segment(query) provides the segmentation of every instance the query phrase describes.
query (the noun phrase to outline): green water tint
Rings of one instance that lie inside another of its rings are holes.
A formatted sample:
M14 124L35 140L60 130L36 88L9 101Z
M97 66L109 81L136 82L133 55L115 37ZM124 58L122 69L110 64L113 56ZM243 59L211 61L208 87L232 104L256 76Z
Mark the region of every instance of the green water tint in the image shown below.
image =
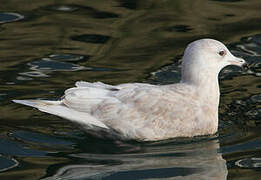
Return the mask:
M158 1L136 0L66 1L57 3L51 0L35 2L23 0L14 3L6 2L0 7L0 118L0 179L37 179L41 178L94 179L122 179L177 178L181 176L193 179L216 177L218 179L260 179L260 152L261 146L260 133L261 59L261 40L260 1L206 1L176 0ZM180 59L186 45L193 40L206 37L214 38L223 42L228 46L232 53L247 60L251 66L247 72L235 67L229 67L220 72L221 99L219 118L219 131L216 135L203 137L177 139L154 143L118 142L98 139L83 132L78 126L58 117L42 113L30 108L11 103L11 99L25 99L42 98L55 99L62 96L64 90L74 85L76 80L97 81L114 84L130 82L147 82L155 84L166 84L178 82L180 77Z

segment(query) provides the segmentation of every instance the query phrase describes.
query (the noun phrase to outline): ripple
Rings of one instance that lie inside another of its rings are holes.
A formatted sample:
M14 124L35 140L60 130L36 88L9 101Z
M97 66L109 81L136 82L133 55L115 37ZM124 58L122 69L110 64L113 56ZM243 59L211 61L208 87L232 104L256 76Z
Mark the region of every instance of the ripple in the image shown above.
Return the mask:
M18 21L25 18L24 17L24 16L17 13L3 12L5 13L0 13L0 24L2 23L6 23L11 22Z
M260 77L261 77L261 73L255 73L255 76Z
M108 18L118 18L119 16L119 15L114 13L102 11L97 11L93 13L93 17L95 18L99 18L103 19Z
M119 7L123 7L127 9L134 10L136 10L138 5L138 0L121 0L121 5L120 3Z
M58 11L67 12L71 12L75 11L79 9L80 8L74 5L50 5L52 6L48 6L47 9Z
M94 18L102 19L111 18L117 18L120 16L117 14L112 12L102 11L96 9L92 7L87 6L83 6L72 4L61 4L57 5L53 5L42 8L45 9L53 11L68 12L81 11L81 12L90 16Z
M258 34L254 36L246 37L242 38L240 42L233 44L232 45L232 52L234 52L237 56L237 54L244 57L255 56L261 56L261 35L259 34ZM258 62L259 58L258 59L254 58L253 60L253 58L249 60L253 61Z
M27 66L29 66L29 71L17 73L20 75L15 78L18 80L25 81L34 80L30 77L50 77L50 73L54 72L67 71L72 71L70 72L77 71L85 70L90 71L119 71L118 69L105 67L90 67L92 66L87 67L75 64L74 63L88 59L88 56L84 56L71 54L53 54L48 56L48 58L44 58L27 63ZM69 61L67 62L61 62L63 61Z
M82 34L84 35L72 36L71 38L72 40L77 41L85 42L87 43L102 44L106 43L111 37L109 36L104 35L92 34Z
M21 76L19 76L15 79L19 80L23 80L21 81L28 80L33 80L25 77L22 77L24 76L35 77L48 77L50 76L42 72L36 71L30 71L28 72L23 72L18 74L23 76Z
M258 63L254 63L251 69L254 68L252 69L256 72L261 72L261 62L256 62Z
M230 17L234 17L236 15L234 14L226 14L223 16Z
M188 32L192 30L193 30L190 26L186 25L177 25L173 26L166 28L167 31L174 32Z
M7 157L4 157L4 156L0 154L0 172L6 171L16 167L20 164L19 163L16 159Z
M260 120L261 118L261 109L253 109L248 111L244 114L247 116L252 119Z
M15 138L15 139L26 142L35 143L40 143L42 147L42 145L54 146L53 145L65 146L72 145L73 143L60 138L61 137L50 136L46 134L42 134L34 132L24 131L20 130L22 131L17 131L11 134L10 136Z
M163 67L159 70L151 73L151 77L149 78L149 82L152 81L153 81L152 83L162 84L166 84L175 83L179 82L181 77L180 70L180 66L177 66L176 64L172 64L174 65L171 65Z
M86 56L74 54L52 54L48 56L51 60L58 61L72 62L76 62L86 60L90 59L89 58L89 56Z
M242 106L246 106L247 104L245 101L241 100L236 100L236 102L235 103Z
M251 42L251 41L259 45L261 45L261 35L260 34L247 38L247 40Z
M0 141L0 153L3 154L10 156L18 156L23 157L21 156L30 157L42 157L46 155L47 153L44 151L33 149L31 149L25 146L25 144L21 144L20 142L8 139L9 138L1 138Z
M30 71L24 72L20 72L19 75L22 75L15 78L18 80L30 80L32 79L25 78L22 76L37 77L49 77L49 75L48 74L55 71L76 71L90 69L92 68L86 68L86 67L71 63L67 62L63 62L52 60L49 58L41 58L43 59L32 61L34 62L27 63L27 64L29 67ZM72 59L75 60L81 59L80 57L66 56L60 56L56 55L58 56L53 56L53 57L58 59L62 59L66 58L72 60Z
M61 62L52 60L48 58L42 58L44 59L34 61L27 64L29 65L31 70L40 71L76 71L85 69L85 67L70 63L66 62Z
M240 50L244 52L248 54L246 55L255 56L260 56L260 54L253 50L252 49L256 47L258 47L253 44L251 42L250 44L238 45L237 44L237 48L242 49Z
M261 103L261 94L256 94L258 95L253 95L251 98L252 102L257 103Z
M17 76L16 79L20 81L25 81L34 80L32 78L28 77L21 76ZM22 75L31 76L29 72L29 74L25 73L19 73ZM33 77L35 77L34 75ZM45 76L46 76L46 75L45 74Z
M261 158L251 157L253 158L247 158L239 160L235 162L235 165L242 168L251 168L249 169L256 168L260 168L261 166Z
M4 93L0 93L0 100L3 100L5 96L6 96L8 95Z

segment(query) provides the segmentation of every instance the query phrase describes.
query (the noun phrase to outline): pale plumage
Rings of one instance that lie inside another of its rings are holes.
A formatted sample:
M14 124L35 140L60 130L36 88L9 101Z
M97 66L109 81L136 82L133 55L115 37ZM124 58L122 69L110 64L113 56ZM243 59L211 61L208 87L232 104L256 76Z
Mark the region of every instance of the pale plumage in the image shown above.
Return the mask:
M235 65L242 66L245 62L243 59L234 57L224 45L216 40L206 39L202 39L189 44L185 51L182 61L182 79L180 83L169 85L153 85L141 83L134 83L122 84L115 86L105 84L100 82L92 83L80 81L76 83L76 87L66 90L64 95L60 101L26 100L14 100L14 102L38 108L41 111L56 115L84 125L87 131L94 132L98 135L101 132L106 132L109 138L110 134L115 135L119 138L124 139L149 140L159 140L177 137L190 137L200 135L212 134L217 131L218 123L219 90L218 79L218 74L221 69L228 65Z

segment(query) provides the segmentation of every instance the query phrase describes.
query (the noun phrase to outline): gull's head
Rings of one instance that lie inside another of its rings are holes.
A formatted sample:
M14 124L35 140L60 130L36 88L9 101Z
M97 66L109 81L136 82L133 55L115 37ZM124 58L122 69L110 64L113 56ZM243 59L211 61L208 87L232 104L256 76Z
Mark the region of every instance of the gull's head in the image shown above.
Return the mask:
M231 65L242 66L246 63L242 58L236 57L230 52L224 44L216 40L210 39L203 39L192 42L188 45L184 53L182 60L182 82L200 82L207 77L212 77L217 78L219 72L226 66Z

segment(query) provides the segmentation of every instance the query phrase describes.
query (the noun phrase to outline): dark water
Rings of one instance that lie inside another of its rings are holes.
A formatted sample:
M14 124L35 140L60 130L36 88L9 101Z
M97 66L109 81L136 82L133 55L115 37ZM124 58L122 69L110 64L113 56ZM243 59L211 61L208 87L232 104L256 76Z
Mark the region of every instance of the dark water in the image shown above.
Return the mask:
M50 0L41 1L17 0L10 1L2 0L0 8L0 165L0 179L141 179L261 179L261 136L260 132L261 116L261 10L261 0L161 0L110 0L88 1L80 0L74 1L66 0L62 1ZM64 90L74 85L76 80L97 81L114 84L130 82L148 82L156 84L165 84L178 82L180 75L180 58L187 43L203 37L214 38L224 42L234 54L245 58L250 63L250 69L244 72L234 67L228 67L220 74L221 96L219 132L213 136L179 139L153 143L119 142L98 139L86 134L77 126L63 119L36 111L27 107L11 103L11 99L42 98L54 99L62 95Z

